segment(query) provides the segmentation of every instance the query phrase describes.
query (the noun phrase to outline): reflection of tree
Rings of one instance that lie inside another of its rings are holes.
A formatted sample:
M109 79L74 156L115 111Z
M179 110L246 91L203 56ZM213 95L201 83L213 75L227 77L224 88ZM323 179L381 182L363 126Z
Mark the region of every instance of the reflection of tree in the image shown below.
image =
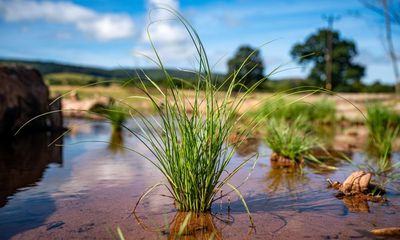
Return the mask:
M6 142L0 144L0 207L3 207L7 202L7 198L15 193L20 188L32 185L41 179L48 164L53 163L57 163L62 164L62 147L52 145L51 147L47 145L60 134L50 135L46 133L39 134L21 135L14 139L10 139ZM62 144L62 137L55 143L58 144Z
M108 147L110 151L114 153L123 152L124 148L124 141L122 133L122 131L114 130L113 130L111 134L111 135Z
M297 189L301 185L303 185L309 182L309 179L303 174L302 173L300 168L298 167L288 167L286 168L271 168L267 176L266 177L267 182L270 182L270 185L269 185L267 190L274 193L281 189L290 191L291 192Z

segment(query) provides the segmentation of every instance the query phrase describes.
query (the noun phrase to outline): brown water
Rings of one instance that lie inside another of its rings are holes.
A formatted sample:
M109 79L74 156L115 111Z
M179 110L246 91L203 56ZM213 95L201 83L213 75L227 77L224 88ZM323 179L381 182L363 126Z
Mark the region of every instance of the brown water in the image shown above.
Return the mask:
M148 187L164 179L150 163L130 151L110 146L104 143L88 143L70 144L85 141L107 141L111 139L150 156L145 147L131 134L124 132L121 136L111 135L109 124L102 122L91 122L83 120L69 120L67 124L75 126L72 133L63 138L64 147L47 147L47 143L56 137L44 134L26 137L0 150L0 239L110 239L115 235L119 226L127 239L174 239L186 215L176 212L170 199L159 194L166 193L165 189L157 190L138 206L137 219L130 213L139 197ZM326 188L326 178L343 181L350 172L356 169L355 164L363 162L364 154L357 152L352 155L353 163L333 162L339 169L334 171L326 171L306 166L303 175L299 172L272 168L269 159L271 152L262 142L251 141L251 148L257 149L260 154L252 175L240 188L249 206L256 228L250 228L250 221L241 202L234 193L230 194L229 205L227 197L215 203L212 210L212 215L200 216L203 225L190 221L194 228L188 232L198 239L207 239L211 237L218 239L327 239L376 238L368 234L368 230L376 228L400 226L400 194L390 186L387 203L354 203L337 199L333 190ZM249 162L231 182L235 185L241 184L253 166ZM232 161L232 165L240 164L247 157L236 154ZM394 154L394 160L399 162L400 154ZM128 123L134 129L134 123Z

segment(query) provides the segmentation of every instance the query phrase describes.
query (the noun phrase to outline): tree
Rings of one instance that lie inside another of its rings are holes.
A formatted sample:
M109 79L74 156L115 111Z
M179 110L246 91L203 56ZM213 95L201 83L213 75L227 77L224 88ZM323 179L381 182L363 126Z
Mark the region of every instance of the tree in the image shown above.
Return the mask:
M256 50L251 47L247 45L244 45L239 47L239 48L235 54L228 62L228 76L232 77L233 74L239 71L236 79L238 80L242 79L240 82L246 86L250 86L263 78L265 76L263 75L264 69L263 62L259 50ZM244 66L238 71L243 62L245 62ZM249 58L246 62L247 56Z
M396 53L394 46L392 34L392 25L400 25L400 1L382 0L363 0L364 5L384 18L385 32L385 37L387 46L386 47L388 54L391 60L396 83L395 87L397 95L400 95L400 71L397 62L399 59Z
M293 46L291 53L292 57L297 60L297 62L303 65L313 64L313 66L308 77L311 82L319 86L324 86L327 79L326 72L326 59L325 55L327 48L327 39L330 33L331 35L331 41L332 47L331 58L332 90L339 87L348 89L349 86L355 86L359 85L366 69L362 66L353 62L354 57L358 54L356 46L354 42L341 38L339 32L326 29L321 29L315 34L309 36L304 43L299 43Z

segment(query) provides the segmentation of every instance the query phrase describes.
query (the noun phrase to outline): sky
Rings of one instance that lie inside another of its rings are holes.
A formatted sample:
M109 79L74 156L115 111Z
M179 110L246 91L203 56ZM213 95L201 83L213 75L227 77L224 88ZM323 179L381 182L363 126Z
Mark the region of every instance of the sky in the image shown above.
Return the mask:
M244 44L257 47L267 43L261 50L267 74L275 68L281 65L281 71L271 77L278 79L290 77L306 77L310 67L298 66L289 53L294 44L305 41L307 36L328 25L323 16L332 15L339 17L334 23L334 29L340 31L342 37L356 42L359 54L354 61L366 65L366 75L362 81L366 83L371 83L378 79L386 83L394 83L394 76L390 60L385 50L382 19L377 15L364 7L359 0L221 0L217 1L205 0L74 0L67 1L18 0L0 0L0 58L12 58L51 61L109 68L120 67L155 67L145 56L154 57L147 34L147 30L166 67L182 69L196 69L195 50L185 29L169 12L159 8L166 6L178 10L194 27L200 36L207 52L210 62L215 72L226 73L228 59L233 56L238 47ZM395 43L400 41L400 28L394 28ZM400 46L394 45L400 52Z

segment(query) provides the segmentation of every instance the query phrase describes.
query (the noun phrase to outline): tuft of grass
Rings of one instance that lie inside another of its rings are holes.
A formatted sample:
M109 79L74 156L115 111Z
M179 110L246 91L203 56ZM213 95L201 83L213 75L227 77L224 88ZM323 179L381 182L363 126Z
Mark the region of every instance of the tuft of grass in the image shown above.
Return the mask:
M399 134L400 130L400 115L397 114L384 105L375 103L367 107L367 114L366 125L368 129L369 133L370 141L370 145L376 153L380 159L385 156L390 157L393 142Z
M316 139L309 135L309 127L305 119L298 116L294 121L290 122L284 120L280 120L273 118L268 121L267 130L267 134L266 141L269 147L276 153L297 162L300 162L304 155L308 154L312 148L314 148L316 144Z
M276 97L278 98L273 98L266 102L253 114L260 118L271 118L282 119L288 121L292 121L301 116L308 121L316 123L327 124L332 123L336 121L336 106L334 102L326 99L313 103L306 102L302 101L291 101L288 99L281 97Z
M390 153L386 147L386 151L376 159L372 159L375 161L368 161L364 164L359 165L358 167L363 170L370 172L374 175L376 180L375 185L381 189L387 189L391 185L398 189L400 182L400 162L393 162L391 158L389 157Z
M124 124L129 116L129 114L127 111L126 107L121 106L116 104L113 104L105 108L101 111L101 114L107 118L110 122L112 127L112 131L114 132L118 132L122 130Z
M309 109L309 116L310 116L309 120L320 123L334 123L336 120L336 106L335 102L325 99L322 100L314 103L313 104Z
M228 182L250 159L244 161L229 172L227 170L239 142L231 146L227 146L227 139L241 117L237 112L245 100L264 79L259 80L253 86L244 86L237 75L255 52L251 53L238 69L223 81L216 81L211 71L203 44L193 27L178 13L169 9L163 9L175 15L185 26L197 52L198 68L196 74L197 80L191 84L193 91L193 95L189 100L180 90L176 80L165 69L157 50L151 42L156 57L154 61L163 72L169 87L162 90L157 83L147 76L145 80L151 83L163 97L158 98L150 93L143 80L140 86L146 99L152 103L159 117L158 120L151 121L139 112L139 125L142 130L140 134L132 131L134 135L138 137L152 153L154 158L145 157L167 178L167 184L159 183L154 185L140 197L134 210L142 199L157 186L165 186L172 196L179 211L190 212L205 212L210 211L212 203L217 200L216 195L224 186L231 188L231 192L235 192L242 201L245 208L249 212L246 202L238 189ZM234 93L239 88L241 94ZM220 89L227 89L222 93ZM246 134L247 130L241 134ZM253 225L250 214L250 220Z

